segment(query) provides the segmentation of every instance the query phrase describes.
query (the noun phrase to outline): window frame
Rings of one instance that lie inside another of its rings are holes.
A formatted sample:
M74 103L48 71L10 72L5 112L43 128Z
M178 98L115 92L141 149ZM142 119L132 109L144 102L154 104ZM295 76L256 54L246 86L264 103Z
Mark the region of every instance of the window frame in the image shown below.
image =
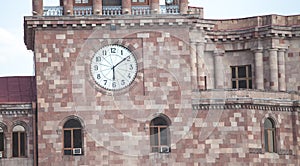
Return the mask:
M5 153L5 149L6 151L5 146L5 141L6 143L5 139L5 135L4 130L0 127L1 128L0 131L1 129L0 134L0 141L1 139L0 144L1 144L3 145L0 145L0 147L2 146L3 149L0 148L0 153L1 151L2 153L2 158L6 156L4 156Z
M134 6L148 6L149 4L149 0L143 0L146 2L139 2L139 0L135 0L138 2L133 2L133 0L131 0L131 5Z
M27 153L26 154L27 148L27 137L26 139L27 135L26 130L23 126L19 125L18 125L13 128L13 130L14 130L15 127L20 126L25 130L23 131L14 131L12 133L12 157L17 158L19 158L26 157ZM14 137L15 139L14 135L17 134L17 144L18 145L14 144ZM15 155L15 146L18 146L17 150L17 154L15 157L14 153ZM22 156L22 148L23 146L24 151ZM24 141L22 142L24 143L22 147L21 145L22 144L21 142ZM23 133L23 138L21 137L22 135ZM20 139L24 139L22 140Z
M68 155L66 156L73 155L83 155L83 130L82 126L79 120L75 119L71 119L67 120L64 124L64 125L70 121L70 120L74 120L78 122L79 123L80 123L80 127L63 127L63 155ZM80 141L80 147L75 147L76 142L75 144L74 140L75 142L74 135L74 131L76 130L80 130L80 138L79 143ZM71 135L70 133L70 143L71 147L66 147L65 144L65 131L70 131ZM81 148L81 154L73 154L73 150L77 148ZM70 154L66 154L67 151L71 151L71 153Z
M84 0L79 0L82 2L80 3L76 3L76 0L73 0L74 7L75 6L92 6L93 5L92 2L94 0L88 0L88 3L83 3Z
M167 120L163 117L157 117L151 120L149 128L150 130L150 148L152 153L155 153L160 152L161 147L169 147L170 149L170 132L169 127L170 125ZM156 118L159 118L163 120L163 121L167 124L163 125L157 124L159 125L154 124L154 121ZM167 143L166 144L162 144L163 136L161 131L164 131L165 129L166 134L166 138L165 139ZM155 128L157 131L157 133L155 133ZM166 128L163 130L161 130L162 128ZM157 141L157 142L155 141L156 139Z
M263 132L264 140L263 139L264 143L264 148L265 152L270 153L275 153L277 152L277 148L276 131L275 121L271 118L266 118L264 121L263 128L264 128ZM265 124L268 119L272 124L272 127L270 128L266 128Z
M253 83L252 79L253 81L252 72L252 66L249 64L247 65L231 66L231 85L232 89L249 89L253 89ZM239 68L241 67L245 67L245 77L239 77ZM246 87L243 87L241 88L239 84L239 81L246 81ZM233 78L233 68L235 71L235 78ZM235 84L235 88L234 86Z

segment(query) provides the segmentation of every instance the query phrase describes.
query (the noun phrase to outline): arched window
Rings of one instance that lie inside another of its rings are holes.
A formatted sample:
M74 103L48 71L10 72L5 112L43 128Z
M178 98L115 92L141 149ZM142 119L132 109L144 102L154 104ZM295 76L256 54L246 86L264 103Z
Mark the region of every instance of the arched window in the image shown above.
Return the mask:
M159 152L166 153L170 152L170 139L169 124L167 120L163 117L157 117L153 119L150 124L150 139L151 151L154 152Z
M82 133L82 127L81 122L75 119L70 119L65 123L63 127L64 141L64 155L81 155L82 153L82 144L83 140Z
M264 136L265 142L264 140L265 146L265 151L268 152L275 152L276 150L276 146L275 131L276 133L275 129L275 125L274 121L270 118L267 118L264 123Z
M12 141L13 153L13 157L25 157L26 153L25 154L26 144L26 131L24 127L20 125L16 125L13 129Z
M4 135L4 131L2 127L0 127L0 154L1 152L0 156L3 157L4 153L4 152L5 148L4 150L5 143L4 139L5 139Z

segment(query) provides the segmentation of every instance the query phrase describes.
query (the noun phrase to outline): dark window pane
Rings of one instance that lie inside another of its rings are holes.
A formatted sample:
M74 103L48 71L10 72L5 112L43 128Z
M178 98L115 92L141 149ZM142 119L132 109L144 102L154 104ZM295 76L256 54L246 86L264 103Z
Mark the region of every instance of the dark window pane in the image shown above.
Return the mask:
M106 0L102 1L103 6L121 6L122 4L121 0Z
M26 137L25 139L25 133L20 133L20 156L25 156L25 146L26 148L25 144L26 145L25 141Z
M18 151L19 147L18 137L18 133L16 132L14 132L13 135L13 146L12 144L13 148L13 157L18 157L19 155Z
M0 151L4 151L4 133L0 133Z
M268 143L269 145L268 136L268 132L266 129L264 133L265 145L265 151L268 152L269 152L269 146Z
M246 76L246 66L242 66L238 67L238 78L245 78Z
M161 128L160 131L160 145L168 145L168 129L166 128Z
M64 130L64 148L71 148L71 130Z
M162 125L163 127L163 125L167 126L168 125L167 121L163 118L159 117L156 118L151 121L151 126L157 126Z
M239 80L239 88L247 88L246 80Z
M272 129L273 127L273 121L272 123L271 119L267 118L264 123L265 130L266 129Z
M72 150L64 150L64 155L72 155Z
M232 88L235 89L237 88L236 83L236 81L232 81Z
M64 125L64 128L81 128L81 124L78 120L72 119L68 120Z
M233 67L232 68L232 78L236 78L236 70L235 69L237 68Z
M273 147L275 147L274 140L275 142L274 137L274 131L269 130L269 152L275 152L275 148Z
M252 80L249 80L249 89L252 89Z
M248 68L248 77L252 77L252 72L251 65L249 65Z
M73 141L74 145L73 148L82 148L82 142L81 129L75 129L77 130L73 130Z

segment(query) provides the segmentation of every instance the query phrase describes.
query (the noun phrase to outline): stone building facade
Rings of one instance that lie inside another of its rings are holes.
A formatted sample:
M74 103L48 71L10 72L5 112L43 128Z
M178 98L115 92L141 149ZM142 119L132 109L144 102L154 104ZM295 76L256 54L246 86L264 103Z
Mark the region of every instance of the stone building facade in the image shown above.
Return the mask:
M187 0L145 1L140 0L108 1L92 0L72 1L62 0L59 7L45 7L41 0L33 0L33 16L24 17L24 38L27 48L34 51L36 75L37 103L37 158L35 164L44 165L259 165L267 164L274 165L299 165L300 149L299 107L300 75L300 15L290 16L271 15L237 19L221 20L211 20L203 18L203 8L189 7ZM136 64L136 71L132 70L131 64ZM123 51L131 52L123 55Z

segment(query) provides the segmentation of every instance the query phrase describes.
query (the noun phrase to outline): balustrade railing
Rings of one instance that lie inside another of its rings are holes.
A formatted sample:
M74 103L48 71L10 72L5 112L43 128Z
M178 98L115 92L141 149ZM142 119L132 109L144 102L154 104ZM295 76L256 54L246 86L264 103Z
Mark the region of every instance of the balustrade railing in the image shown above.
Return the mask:
M151 10L149 6L133 6L132 9L132 15L147 15L151 14Z
M76 16L89 16L93 14L93 11L92 6L85 6L79 7L75 6L73 9L73 14Z
M102 15L121 15L122 13L122 7L120 6L103 6L102 13Z
M180 13L179 6L177 5L172 5L168 6L162 5L160 7L161 14L179 14Z
M63 14L63 7L61 6L45 6L43 9L43 15L46 16L62 16Z
M46 16L62 16L63 14L63 7L61 6L45 6L43 15ZM93 15L93 10L92 6L81 6L79 7L74 7L73 10L73 15L78 16L88 16ZM121 15L122 13L122 7L120 6L103 6L102 15ZM160 7L160 14L179 14L180 10L178 5L174 5L168 6L163 5L161 6ZM149 15L151 14L151 10L149 6L133 6L132 9L132 15Z

